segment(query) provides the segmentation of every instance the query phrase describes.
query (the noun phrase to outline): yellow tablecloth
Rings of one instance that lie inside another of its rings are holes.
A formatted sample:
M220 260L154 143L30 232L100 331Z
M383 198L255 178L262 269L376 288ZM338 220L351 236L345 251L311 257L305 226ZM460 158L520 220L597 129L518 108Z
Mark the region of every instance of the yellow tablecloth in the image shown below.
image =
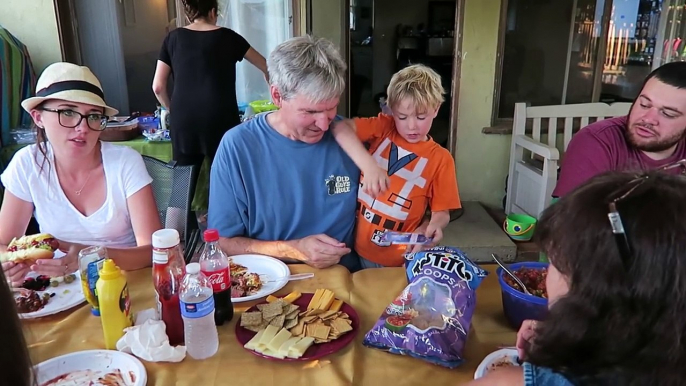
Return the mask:
M364 347L362 343L363 337L386 307L406 285L404 269L398 268L369 269L350 275L345 268L338 266L324 270L317 270L304 265L290 265L291 273L316 272L313 279L291 282L277 294L284 295L293 290L308 292L324 287L333 290L337 297L352 305L360 315L362 327L354 342L339 352L324 358L316 366L308 367L309 362L285 362L271 361L252 355L237 343L234 332L238 314L230 324L219 327L220 345L218 355L203 361L196 361L188 357L179 364L143 362L148 373L148 385L327 385L351 385L418 384L459 385L472 379L475 369L483 358L501 345L513 345L517 333L507 325L502 312L499 288L494 274L489 275L478 290L477 308L465 353L466 363L456 369L450 370L409 357L400 356ZM25 321L26 335L34 364L70 352L104 347L100 320L90 314L88 307L84 305L75 310L39 320ZM127 274L134 312L155 306L150 268ZM236 304L236 311L243 311L253 304Z

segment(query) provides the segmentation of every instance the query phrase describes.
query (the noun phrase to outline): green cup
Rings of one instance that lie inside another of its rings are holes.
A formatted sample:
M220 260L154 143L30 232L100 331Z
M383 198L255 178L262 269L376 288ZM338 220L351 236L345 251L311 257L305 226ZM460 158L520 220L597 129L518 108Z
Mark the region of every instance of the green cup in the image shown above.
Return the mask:
M531 216L523 214L509 214L503 224L504 231L515 241L529 241L533 236L537 219Z

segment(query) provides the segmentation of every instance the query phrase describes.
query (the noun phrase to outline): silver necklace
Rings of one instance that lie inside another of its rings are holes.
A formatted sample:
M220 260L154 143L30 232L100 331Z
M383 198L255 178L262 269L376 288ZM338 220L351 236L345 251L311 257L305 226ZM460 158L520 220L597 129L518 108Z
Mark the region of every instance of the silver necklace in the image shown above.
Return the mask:
M92 168L90 172L89 172L85 182L84 183L79 190L76 190L75 193L76 195L80 195L82 191L85 187L89 180L93 170Z

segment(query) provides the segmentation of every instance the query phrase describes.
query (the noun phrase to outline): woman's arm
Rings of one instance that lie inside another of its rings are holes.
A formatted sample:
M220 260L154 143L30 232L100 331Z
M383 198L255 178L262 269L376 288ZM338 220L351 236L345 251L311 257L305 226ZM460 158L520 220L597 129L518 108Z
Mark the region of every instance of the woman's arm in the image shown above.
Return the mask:
M34 207L33 203L22 200L5 189L2 205L0 208L0 252L6 252L7 246L13 238L18 238L24 235L33 212ZM8 280L14 285L21 284L29 269L28 265L22 263L18 264L11 262L2 263L2 268Z
M129 248L108 248L108 256L114 260L121 269L126 270L134 270L151 266L152 262L152 234L156 231L162 228L159 217L151 185L147 185L127 199L127 204L131 219L132 225L136 239L137 247Z
M266 60L260 53L251 47L250 47L246 53L244 57L249 62L261 71L264 75L266 81L269 85L269 77L267 65Z
M153 91L157 99L164 108L170 111L170 101L167 89L167 84L169 76L171 72L171 67L167 64L162 61L158 60L152 86Z

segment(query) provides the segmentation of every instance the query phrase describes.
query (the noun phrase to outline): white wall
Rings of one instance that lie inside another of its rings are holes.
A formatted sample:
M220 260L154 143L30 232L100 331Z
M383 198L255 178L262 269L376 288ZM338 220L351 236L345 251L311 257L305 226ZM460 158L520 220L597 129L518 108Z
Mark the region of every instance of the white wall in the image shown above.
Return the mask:
M49 64L62 60L56 16L53 1L49 0L0 0L0 25L8 30L24 44L28 47L35 70L38 76Z
M128 88L129 104L131 111L137 111L150 112L154 111L157 102L151 88L156 64L161 46L166 35L166 28L169 22L168 17L168 0L137 0L133 2L134 6L135 24L126 26L126 21L123 4L118 4L120 30L123 48Z
M482 133L483 127L491 126L491 121L500 7L502 0L466 0L463 33L463 55L461 73L458 115L456 164L459 188L462 200L478 201L500 207L505 193L505 179L508 170L510 135L492 135Z

